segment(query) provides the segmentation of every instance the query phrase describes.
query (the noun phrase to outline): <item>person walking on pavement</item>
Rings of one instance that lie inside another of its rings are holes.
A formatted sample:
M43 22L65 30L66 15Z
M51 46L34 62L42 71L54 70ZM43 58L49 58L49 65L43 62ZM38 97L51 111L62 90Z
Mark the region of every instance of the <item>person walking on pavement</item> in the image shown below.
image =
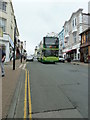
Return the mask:
M5 52L3 51L1 45L0 46L0 58L1 70L1 74L3 78L5 75L4 67L4 63L6 56Z

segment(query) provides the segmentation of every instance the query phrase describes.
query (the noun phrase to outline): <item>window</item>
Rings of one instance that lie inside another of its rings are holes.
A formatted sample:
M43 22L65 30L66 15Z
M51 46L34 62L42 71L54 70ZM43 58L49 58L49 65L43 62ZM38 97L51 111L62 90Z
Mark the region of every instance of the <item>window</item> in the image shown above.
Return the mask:
M72 27L74 27L74 19L72 22Z
M79 33L82 33L82 26L80 26L79 31Z
M87 42L86 41L86 36L84 32L84 37L83 41L84 39L83 43Z
M2 9L2 2L0 0L0 9Z
M75 19L75 27L76 25L76 17Z
M79 41L81 41L81 36L79 36Z
M3 2L2 5L2 10L6 11L6 2Z
M82 14L80 12L79 19L79 23L82 23Z
M0 0L0 9L4 11L6 11L6 4L8 3L4 2L1 2Z
M67 29L69 29L67 25L65 28L65 34L68 34L69 30Z
M43 51L45 53L43 53L45 57L51 56L55 56L58 57L58 50L47 50Z
M86 33L86 43L88 40L88 33Z
M73 38L75 44L76 42L76 33L73 33Z
M74 18L72 22L72 27L73 29L76 25L76 18Z
M59 42L58 38L52 37L46 37L44 41L44 44L46 48L58 48L59 46Z
M75 54L75 60L76 58L76 52Z
M3 32L6 32L6 19L0 18L0 26L3 30Z
M78 59L80 59L80 53L78 53Z
M90 41L90 30L88 33L88 41Z
M63 38L63 32L62 34L62 40Z
M84 42L84 35L82 35L82 45Z

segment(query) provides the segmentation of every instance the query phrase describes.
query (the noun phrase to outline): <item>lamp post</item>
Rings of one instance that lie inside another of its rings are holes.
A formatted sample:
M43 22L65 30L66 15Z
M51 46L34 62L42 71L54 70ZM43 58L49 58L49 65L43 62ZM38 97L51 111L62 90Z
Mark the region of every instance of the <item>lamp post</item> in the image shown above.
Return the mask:
M16 44L16 27L15 25L14 32L14 43L13 56L13 70L15 70L15 56Z
M23 46L23 42L21 42L21 64L22 62L22 52Z

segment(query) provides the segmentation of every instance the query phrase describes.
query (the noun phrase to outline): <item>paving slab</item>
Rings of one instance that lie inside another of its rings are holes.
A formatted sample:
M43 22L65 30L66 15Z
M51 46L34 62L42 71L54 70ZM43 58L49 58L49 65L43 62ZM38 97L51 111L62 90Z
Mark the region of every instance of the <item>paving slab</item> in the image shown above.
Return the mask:
M58 119L63 118L82 118L81 114L76 110L78 109L72 109L68 110L64 110L58 111L46 112L42 113L32 114L32 118L60 118Z
M12 65L13 67L12 63L13 65L13 61L11 61L7 63L5 63L4 67L5 65L5 77L2 78L2 118L6 118L8 113L8 111L10 107L11 102L13 97L13 95L15 91L18 80L19 74L20 76L21 68L18 67L21 65L20 60L16 60L15 63L16 61L16 68L14 71L13 69ZM23 64L26 62L24 61L21 63Z

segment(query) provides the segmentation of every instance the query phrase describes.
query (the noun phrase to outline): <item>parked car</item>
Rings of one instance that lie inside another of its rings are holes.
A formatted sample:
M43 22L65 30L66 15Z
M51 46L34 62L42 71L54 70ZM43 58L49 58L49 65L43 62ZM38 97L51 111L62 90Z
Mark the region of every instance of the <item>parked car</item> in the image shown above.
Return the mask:
M59 62L63 62L64 64L65 60L63 57L64 56L59 56Z
M26 61L33 61L33 56L27 56L26 59Z

